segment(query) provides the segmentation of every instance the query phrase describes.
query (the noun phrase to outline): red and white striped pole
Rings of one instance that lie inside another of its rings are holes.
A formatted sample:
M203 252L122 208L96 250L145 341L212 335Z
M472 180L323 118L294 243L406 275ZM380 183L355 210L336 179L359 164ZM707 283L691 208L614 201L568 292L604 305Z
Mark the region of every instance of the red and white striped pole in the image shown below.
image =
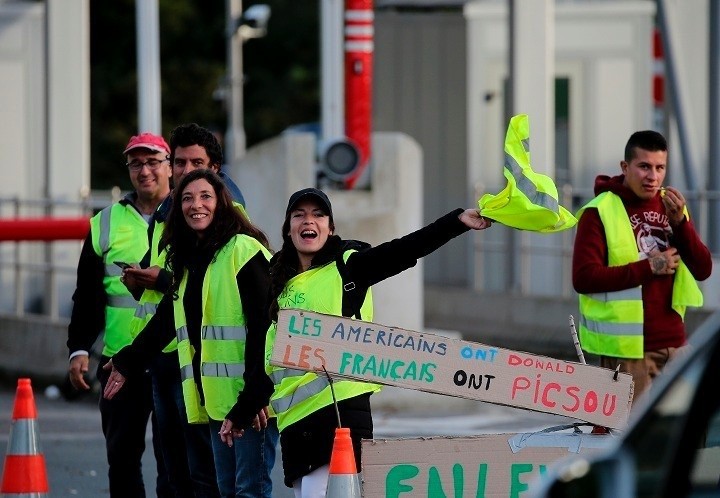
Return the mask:
M374 46L374 23L373 0L345 0L345 41L344 45L345 53L345 133L348 139L356 145L360 154L359 166L345 181L345 187L349 189L353 188L362 176L369 162L371 150L371 115L372 93L372 62Z

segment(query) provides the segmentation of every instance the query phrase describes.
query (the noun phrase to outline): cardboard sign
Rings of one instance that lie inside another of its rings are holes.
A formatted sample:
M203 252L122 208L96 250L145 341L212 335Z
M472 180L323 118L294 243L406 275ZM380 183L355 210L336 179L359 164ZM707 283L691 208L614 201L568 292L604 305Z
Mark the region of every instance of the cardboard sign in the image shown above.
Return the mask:
M435 497L473 498L518 497L528 490L529 483L545 470L549 464L564 457L576 454L587 454L607 447L613 436L581 434L504 434L469 437L447 437L383 440L362 440L362 494L364 498Z
M310 371L321 370L323 364L329 373L344 377L476 400L571 417L595 424L617 429L626 426L633 390L631 375L598 367L489 346L479 343L454 339L341 317L292 309L280 310L275 343L270 361L273 365Z

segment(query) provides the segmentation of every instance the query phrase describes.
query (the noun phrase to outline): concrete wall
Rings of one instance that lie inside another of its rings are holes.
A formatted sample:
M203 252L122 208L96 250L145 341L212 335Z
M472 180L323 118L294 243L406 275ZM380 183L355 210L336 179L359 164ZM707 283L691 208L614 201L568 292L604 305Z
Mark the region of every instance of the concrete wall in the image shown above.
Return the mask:
M68 353L66 345L67 335L67 320L52 320L46 317L36 317L32 316L18 317L6 314L0 314L0 374L7 376L18 376L29 375L36 378L61 379L68 370Z

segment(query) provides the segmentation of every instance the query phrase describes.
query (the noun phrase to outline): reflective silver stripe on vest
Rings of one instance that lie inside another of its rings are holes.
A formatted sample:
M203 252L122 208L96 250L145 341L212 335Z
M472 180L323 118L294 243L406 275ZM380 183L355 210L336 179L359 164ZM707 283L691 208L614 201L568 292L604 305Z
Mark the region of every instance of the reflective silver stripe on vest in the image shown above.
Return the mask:
M245 366L244 363L203 363L201 366L201 371L203 376L212 377L227 377L242 378L245 370Z
M247 331L246 326L224 326L208 325L202 327L202 338L206 340L229 340L246 341Z
M137 305L137 301L131 296L124 296L108 295L108 306L112 307L121 308L131 308L135 309Z
M303 370L295 369L281 368L283 369L275 370L269 374L269 376L273 382L274 386L278 386L284 378L288 377L301 376L308 372Z
M597 301L605 302L618 301L628 301L632 300L634 301L642 299L642 292L640 287L631 288L619 291L600 293L586 294L586 296Z
M188 340L189 342L189 336L186 324L176 329L176 334L178 342L179 341Z
M593 320L589 320L583 315L581 315L580 320L581 327L585 328L591 332L599 334L618 336L643 336L643 323L616 323L602 322Z
M149 315L153 315L157 312L158 303L146 302L142 303L138 303L136 309L134 316L141 319L145 319Z
M109 251L110 242L110 223L112 207L109 207L102 210L100 214L100 226L99 243L103 256Z
M329 385L327 378L318 376L312 381L297 388L293 393L278 399L271 400L271 404L275 413L280 414L288 410L294 406L321 392L326 387ZM308 372L302 372L303 374Z
M557 213L559 212L558 201L548 194L543 192L538 192L536 186L527 178L522 173L522 168L511 155L506 153L505 156L506 160L505 165L511 173L519 190L529 199L532 204L540 206ZM527 146L524 140L522 145Z
M181 381L182 381L189 379L193 379L194 381L193 369L191 363L180 368Z
M116 277L120 277L122 273L122 269L116 265L112 264L106 264L105 267L105 275L107 276Z

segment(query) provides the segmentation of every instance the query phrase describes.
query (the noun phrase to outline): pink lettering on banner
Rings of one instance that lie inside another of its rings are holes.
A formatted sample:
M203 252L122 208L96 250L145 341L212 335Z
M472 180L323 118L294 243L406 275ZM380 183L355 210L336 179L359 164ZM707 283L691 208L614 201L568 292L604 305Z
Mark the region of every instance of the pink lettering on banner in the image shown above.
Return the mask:
M508 357L508 365L513 366L520 366L534 369L561 373L572 374L575 372L575 368L572 364L552 359L544 358L539 358L531 356L523 357L517 354L511 353Z
M541 374L537 374L534 383L529 377L519 376L514 379L511 392L511 399L526 402L530 400L532 404L548 408L554 408L559 405L570 416L578 412L592 414L600 409L603 415L609 417L615 412L617 399L615 394L605 393L599 393L591 389L586 389L573 385L562 385L556 382L543 382ZM602 405L599 403L602 398ZM542 411L542 408L536 408Z

